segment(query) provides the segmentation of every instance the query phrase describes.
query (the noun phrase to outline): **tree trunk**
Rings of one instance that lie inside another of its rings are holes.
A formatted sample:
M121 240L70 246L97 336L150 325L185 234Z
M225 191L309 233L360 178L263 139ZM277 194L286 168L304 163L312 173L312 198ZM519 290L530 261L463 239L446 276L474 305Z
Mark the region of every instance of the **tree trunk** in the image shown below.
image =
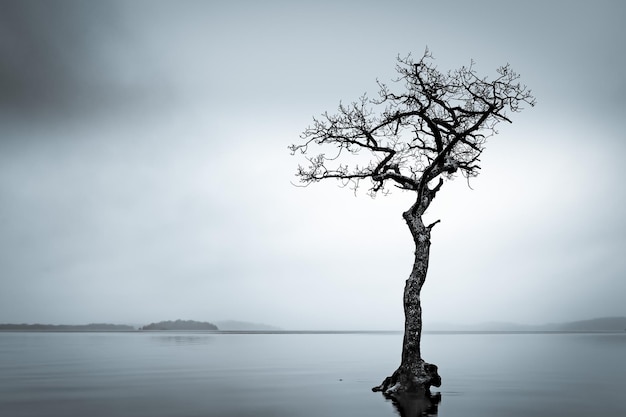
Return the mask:
M406 392L411 393L428 392L431 385L440 386L441 381L437 371L437 366L427 363L421 358L420 344L422 327L422 316L420 298L421 289L425 281L428 268L430 244L430 231L432 226L425 227L420 214L409 209L403 216L411 232L415 245L415 255L414 264L410 275L406 282L403 299L405 316L405 325L401 363L399 367L391 376L386 378L380 386L373 388L374 391L381 391L387 396L395 396Z

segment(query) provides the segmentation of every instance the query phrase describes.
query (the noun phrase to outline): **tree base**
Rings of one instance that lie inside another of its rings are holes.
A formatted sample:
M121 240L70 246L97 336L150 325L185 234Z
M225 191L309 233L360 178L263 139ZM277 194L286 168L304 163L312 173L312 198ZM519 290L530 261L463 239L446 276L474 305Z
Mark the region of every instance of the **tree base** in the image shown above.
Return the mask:
M430 396L430 386L440 387L441 383L441 379L438 373L438 369L436 365L430 364L420 359L417 363L401 365L391 376L386 378L381 385L371 388L375 392L381 392L387 397L398 399L401 394L420 394Z

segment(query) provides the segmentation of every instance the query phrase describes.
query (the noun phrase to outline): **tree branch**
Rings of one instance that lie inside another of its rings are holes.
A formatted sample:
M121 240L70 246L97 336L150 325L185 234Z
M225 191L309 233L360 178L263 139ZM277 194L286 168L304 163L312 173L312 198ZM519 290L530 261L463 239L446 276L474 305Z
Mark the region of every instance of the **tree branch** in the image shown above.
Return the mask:
M335 148L334 157L326 157L324 153L308 158L309 167L299 167L297 175L304 184L331 178L354 183L355 189L362 180L371 180L370 194L375 195L380 191L385 192L390 182L401 189L417 192L415 209L423 213L441 187L441 182L432 190L426 185L441 175L450 178L459 171L468 178L477 175L480 169L479 158L483 151L487 138L497 133L495 129L499 122L511 122L505 111L520 112L524 103L534 106L535 100L528 88L519 84L519 76L506 65L497 69L498 76L492 81L478 77L473 64L447 73L440 72L433 63L433 57L427 52L415 63L410 56L398 59L397 69L399 77L393 82L404 89L396 93L387 84L377 81L379 90L377 99L369 99L364 95L349 105L340 104L335 114L325 113L302 133L302 143L289 146L292 153L307 154L313 146Z

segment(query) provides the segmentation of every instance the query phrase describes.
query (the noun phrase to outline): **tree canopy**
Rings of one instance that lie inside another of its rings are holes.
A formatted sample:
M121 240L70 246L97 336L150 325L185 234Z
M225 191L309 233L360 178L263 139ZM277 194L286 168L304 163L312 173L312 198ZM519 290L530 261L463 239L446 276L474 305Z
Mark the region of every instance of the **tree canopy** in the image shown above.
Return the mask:
M507 64L497 69L497 76L492 80L477 75L474 62L453 71L442 72L436 67L431 53L427 50L417 62L410 56L397 58L397 78L390 84L378 81L379 92L377 98L370 98L365 94L349 105L340 103L336 114L322 113L301 135L302 142L289 146L292 154L299 152L306 155L308 165L298 167L297 174L301 183L306 185L326 179L336 179L356 190L363 180L369 180L368 194L388 193L390 185L417 193L416 209L426 209L431 199L443 184L443 177L451 178L458 172L468 178L476 176L480 169L480 160L487 138L497 133L496 127L501 122L511 122L506 112L519 112L525 104L532 106L536 103L530 90L519 82L519 75ZM319 145L320 151L311 156L313 145Z

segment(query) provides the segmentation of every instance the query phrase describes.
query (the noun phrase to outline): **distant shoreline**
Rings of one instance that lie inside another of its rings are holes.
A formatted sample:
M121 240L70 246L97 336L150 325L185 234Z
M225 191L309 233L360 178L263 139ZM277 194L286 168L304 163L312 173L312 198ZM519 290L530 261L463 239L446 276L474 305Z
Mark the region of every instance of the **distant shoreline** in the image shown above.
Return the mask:
M129 331L136 331L135 327L129 325L125 325L104 323L93 323L82 325L69 325L63 324L57 325L36 323L34 324L10 324L2 323L0 326L0 331L72 331L77 332L84 331L82 332L97 331L114 331L118 332Z
M235 321L225 321L213 323L179 319L174 321L163 321L143 326L121 324L99 323L91 323L82 325L52 324L37 323L33 324L22 323L16 324L0 323L0 332L12 331L31 332L181 332L225 334L403 334L403 330L329 330L325 329L317 330L288 330L263 324ZM424 326L423 334L541 334L620 333L626 332L626 316L621 317L605 317L572 322L552 323L537 325L528 325L504 322L490 322L465 325L450 323L435 323Z
M155 334L161 333L176 334L202 334L225 335L342 335L357 334L402 335L404 331L382 330L288 330L200 330L142 330L138 329L126 330L87 329L6 329L2 328L0 333L141 333L146 334L150 333ZM521 334L616 334L621 334L626 333L626 330L578 330L574 331L564 330L556 330L502 331L476 330L443 330L441 331L424 331L423 334L428 335L457 335L461 334L474 335L489 335L506 334L510 335Z

